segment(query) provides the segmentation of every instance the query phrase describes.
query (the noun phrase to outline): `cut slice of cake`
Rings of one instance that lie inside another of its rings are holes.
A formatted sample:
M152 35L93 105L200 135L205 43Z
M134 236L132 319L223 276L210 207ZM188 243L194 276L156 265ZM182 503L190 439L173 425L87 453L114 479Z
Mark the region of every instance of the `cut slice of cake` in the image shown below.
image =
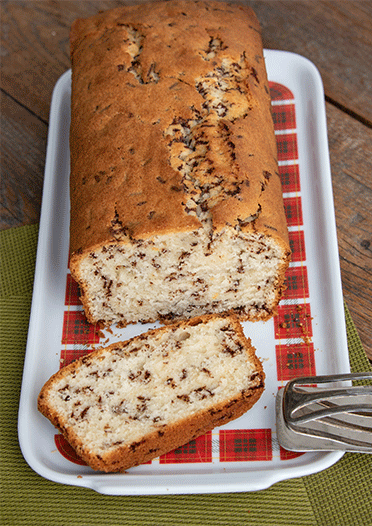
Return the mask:
M264 390L264 372L249 339L245 338L241 325L233 317L204 316L150 331L125 342L116 343L93 352L65 367L51 377L41 390L38 400L38 408L62 433L81 458L94 469L109 472L122 471L148 461L180 446L216 427L239 417L255 404Z

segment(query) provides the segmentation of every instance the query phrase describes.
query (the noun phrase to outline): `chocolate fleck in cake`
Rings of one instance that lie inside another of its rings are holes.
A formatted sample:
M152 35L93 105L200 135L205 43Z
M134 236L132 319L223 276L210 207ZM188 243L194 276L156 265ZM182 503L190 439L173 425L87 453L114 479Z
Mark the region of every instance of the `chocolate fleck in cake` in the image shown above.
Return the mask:
M264 320L272 316L280 298L290 254L278 167L268 85L258 21L250 8L241 5L189 0L148 3L118 8L74 23L71 30L72 93L70 149L71 153L71 273L81 288L82 300L88 320L108 325L183 319L210 313L234 313L244 320Z
M104 471L122 471L156 457L184 444L212 429L240 416L254 405L263 392L265 375L249 339L245 338L239 322L234 318L211 315L169 325L149 332L125 342L116 343L104 349L97 350L60 370L43 386L38 401L39 409L64 435L79 455L94 469Z

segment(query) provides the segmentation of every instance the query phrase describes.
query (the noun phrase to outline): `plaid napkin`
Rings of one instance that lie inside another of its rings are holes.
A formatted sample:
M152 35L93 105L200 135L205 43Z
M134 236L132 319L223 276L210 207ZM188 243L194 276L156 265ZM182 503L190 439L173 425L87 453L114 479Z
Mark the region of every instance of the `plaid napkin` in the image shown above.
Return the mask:
M0 485L1 500L0 523L6 525L68 526L81 525L140 525L144 526L181 525L206 526L210 525L309 526L365 526L372 525L372 455L348 453L332 467L320 473L278 483L266 490L248 493L203 495L131 496L114 497L100 495L89 489L61 485L44 479L32 471L25 462L19 449L17 433L17 416L32 292L38 230L37 224L0 232L0 251L1 265L0 288L1 367L0 382L1 388L0 465L1 472ZM345 305L350 360L352 371L368 371L372 369L363 349L350 315Z

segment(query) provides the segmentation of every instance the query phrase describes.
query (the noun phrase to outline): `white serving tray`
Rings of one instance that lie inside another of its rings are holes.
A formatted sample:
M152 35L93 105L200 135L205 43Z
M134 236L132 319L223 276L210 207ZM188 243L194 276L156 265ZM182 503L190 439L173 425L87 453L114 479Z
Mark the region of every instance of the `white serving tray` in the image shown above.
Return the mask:
M261 490L281 480L307 475L326 469L342 457L343 452L310 452L294 458L281 459L275 431L275 398L277 391L285 382L278 380L276 349L278 339L274 337L274 320L263 323L244 323L244 328L262 360L267 377L265 391L259 402L245 416L219 429L272 429L272 458L268 460L222 462L213 448L213 462L205 463L162 464L157 461L128 470L125 474L104 474L69 461L57 451L54 441L55 429L37 410L37 395L45 382L60 366L62 320L64 312L69 239L69 135L70 113L70 71L66 71L55 86L51 105L43 198L32 305L19 412L19 441L25 460L41 476L60 483L91 488L103 494L120 495L213 493ZM297 137L301 189L283 196L289 198L298 197L302 204L302 231L305 237L306 262L290 263L298 268L306 264L309 292L304 301L311 306L312 341L317 375L349 372L348 354L329 160L323 87L319 73L313 64L303 57L286 52L266 50L265 56L269 80L287 87L293 93L296 115L295 133ZM118 338L126 339L146 330L150 326L134 325L107 335L109 339ZM283 305L296 303L296 299L281 300ZM279 343L292 345L299 341L295 340Z

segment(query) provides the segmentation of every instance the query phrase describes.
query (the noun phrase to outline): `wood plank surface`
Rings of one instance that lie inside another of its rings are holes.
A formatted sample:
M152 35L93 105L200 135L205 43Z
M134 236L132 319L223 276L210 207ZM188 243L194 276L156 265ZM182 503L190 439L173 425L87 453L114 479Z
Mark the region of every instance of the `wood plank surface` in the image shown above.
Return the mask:
M285 50L305 56L315 64L321 73L325 90L331 165L342 280L346 300L368 356L372 358L372 197L371 183L372 177L372 2L368 0L254 0L245 2L253 7L261 23L264 47ZM69 50L69 30L74 19L89 16L103 10L129 3L121 0L84 1L72 0L4 0L0 3L1 17L1 162L0 229L39 221L50 103L53 89L58 78L70 67Z
M264 0L250 2L261 23L264 44L266 48L285 50L303 55L314 63L321 73L326 97L356 115L368 123L372 124L372 75L371 60L372 38L372 2L368 0L345 1L341 0L316 1L312 0L294 1Z
M276 0L255 0L247 3L253 7L261 23L264 45L269 48L285 50L301 54L312 60L319 69L322 76L327 97L372 123L372 76L370 52L372 45L372 2L361 0L352 1ZM70 25L75 18L89 16L99 11L127 3L122 1L39 1L28 0L13 1L5 0L2 4L2 88L28 108L47 120L49 108L48 101L57 78L69 67L69 47L68 38Z
M359 330L359 334L368 356L372 359L372 200L372 130L344 113L333 105L328 103L326 107L333 190L343 290L345 298L353 319Z
M0 218L2 227L19 226L38 222L40 213L47 134L48 124L32 114L6 94L0 92L1 108L1 140L2 144L1 177L1 205Z

